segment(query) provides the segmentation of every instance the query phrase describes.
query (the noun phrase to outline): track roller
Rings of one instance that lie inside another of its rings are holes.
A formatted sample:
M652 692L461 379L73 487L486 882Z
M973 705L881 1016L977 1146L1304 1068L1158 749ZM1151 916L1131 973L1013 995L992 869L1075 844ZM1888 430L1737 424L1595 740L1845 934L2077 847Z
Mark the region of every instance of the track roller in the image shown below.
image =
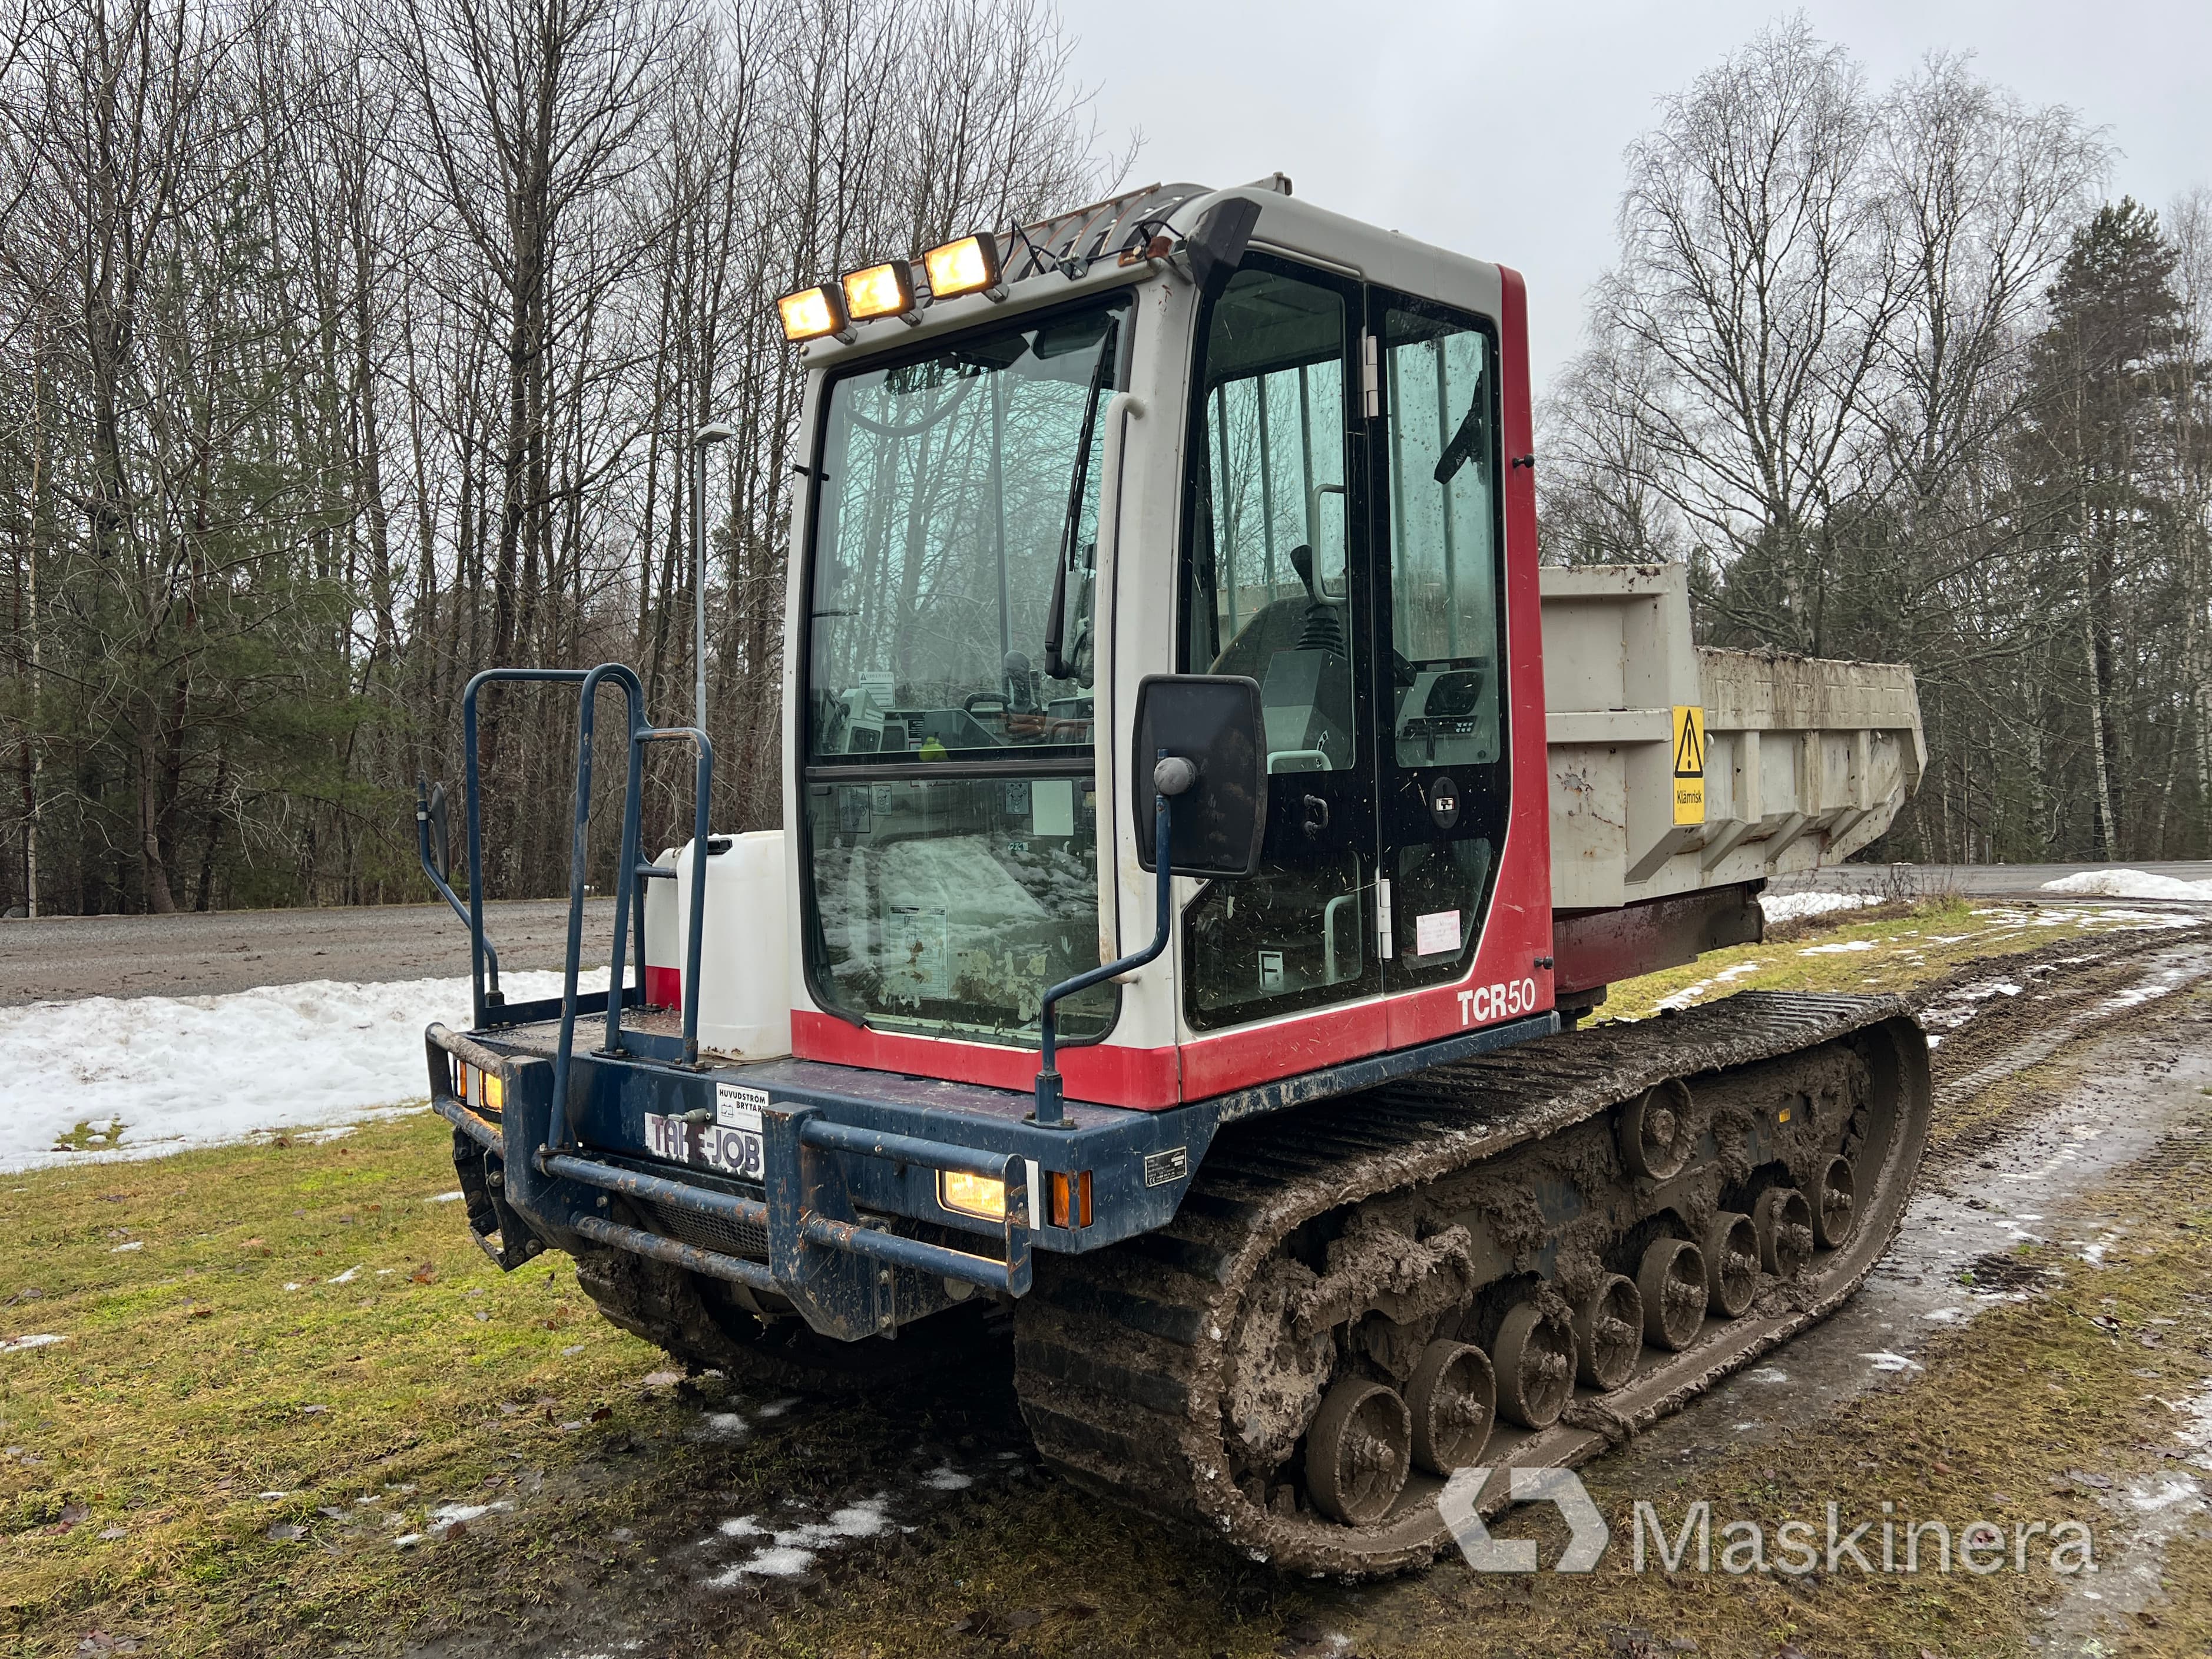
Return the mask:
M1497 1381L1498 1413L1511 1421L1532 1429L1546 1428L1559 1419L1571 1393L1576 1366L1576 1339L1570 1320L1529 1300L1515 1304L1502 1321L1491 1352Z
M1325 1397L1308 1433L1304 1465L1309 1491L1318 1509L1347 1526L1368 1526L1383 1518L1395 1502L1408 1474L1413 1424L1405 1402L1387 1385L1366 1378L1349 1377L1336 1382Z
M1779 1279L1793 1279L1812 1257L1814 1243L1814 1212L1803 1193L1794 1188L1775 1187L1761 1194L1754 1206L1753 1221L1761 1266Z
M1587 1386L1608 1391L1626 1382L1633 1372L1644 1339L1644 1315L1642 1297L1636 1283L1623 1275L1609 1275L1576 1308L1573 1322L1579 1380Z
M1686 1348L1701 1329L1709 1300L1703 1254L1693 1242L1678 1237L1661 1237L1646 1247L1637 1276L1646 1340L1656 1346L1673 1352Z
M1717 1316L1733 1319L1747 1310L1756 1297L1760 1267L1759 1236L1751 1217L1737 1212L1716 1211L1707 1228L1703 1245L1709 1308Z
M1850 1234L1856 1213L1856 1174L1850 1158L1838 1154L1826 1160L1811 1204L1815 1236L1820 1245L1831 1249L1840 1248Z
M1443 1476L1478 1462L1492 1431L1497 1405L1497 1385L1490 1359L1479 1347L1440 1339L1429 1343L1407 1388L1407 1404L1412 1418L1412 1454L1414 1462L1427 1472Z
M1672 1079L1648 1088L1621 1109L1618 1121L1618 1147L1623 1164L1631 1175L1666 1181L1679 1172L1687 1162L1692 1146L1692 1099L1687 1086L1680 1079Z

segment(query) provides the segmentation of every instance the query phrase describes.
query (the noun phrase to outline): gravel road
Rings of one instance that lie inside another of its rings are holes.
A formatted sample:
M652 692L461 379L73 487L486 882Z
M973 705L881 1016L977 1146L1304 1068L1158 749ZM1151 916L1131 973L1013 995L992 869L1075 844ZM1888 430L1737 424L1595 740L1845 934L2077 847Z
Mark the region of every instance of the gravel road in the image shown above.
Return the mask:
M205 995L318 980L369 982L465 976L470 969L467 931L446 906L422 905L244 911L159 916L57 917L0 921L0 1006L89 996ZM566 901L508 901L487 905L487 930L507 969L558 969L562 963L567 910ZM586 901L583 963L604 966L609 953L612 899Z

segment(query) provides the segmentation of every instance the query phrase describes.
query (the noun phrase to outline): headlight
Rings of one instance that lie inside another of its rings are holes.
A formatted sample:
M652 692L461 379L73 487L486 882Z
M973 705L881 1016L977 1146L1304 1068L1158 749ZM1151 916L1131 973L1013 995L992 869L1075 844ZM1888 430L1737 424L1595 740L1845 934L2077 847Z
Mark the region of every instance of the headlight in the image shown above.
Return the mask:
M1006 1187L1001 1180L961 1171L939 1170L939 1195L940 1204L948 1210L988 1220L1003 1221L1006 1215Z

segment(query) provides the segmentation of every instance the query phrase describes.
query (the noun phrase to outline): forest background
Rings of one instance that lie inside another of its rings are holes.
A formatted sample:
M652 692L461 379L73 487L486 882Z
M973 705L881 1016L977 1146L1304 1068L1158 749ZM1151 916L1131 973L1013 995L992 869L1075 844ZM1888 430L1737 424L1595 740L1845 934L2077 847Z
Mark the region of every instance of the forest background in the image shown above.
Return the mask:
M1103 141L1076 76L1077 46L1042 0L6 0L0 6L0 907L82 914L416 900L414 780L457 770L460 688L480 666L632 661L664 718L690 706L694 431L710 421L734 428L706 466L708 685L719 830L778 821L781 623L799 373L773 317L775 295L863 263L1070 205L1132 181L1138 153ZM2151 208L2106 197L2108 140L2075 110L2028 105L1952 55L1876 88L1846 50L1784 20L1668 98L1626 159L1616 263L1588 298L1587 347L1549 390L1539 437L1542 556L1553 562L1687 562L1704 639L1914 665L1929 739L1929 774L1877 854L1922 860L2204 858L2212 841L2212 193ZM574 711L561 696L508 694L488 703L483 746L494 894L565 890ZM647 794L648 844L680 836L689 787L672 757Z

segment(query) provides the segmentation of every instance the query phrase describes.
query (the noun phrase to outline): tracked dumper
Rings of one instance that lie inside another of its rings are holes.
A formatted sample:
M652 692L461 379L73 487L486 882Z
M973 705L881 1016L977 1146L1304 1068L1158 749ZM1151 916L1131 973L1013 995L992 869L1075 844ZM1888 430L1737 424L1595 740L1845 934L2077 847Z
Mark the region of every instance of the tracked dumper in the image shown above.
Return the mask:
M430 1028L427 1057L477 1238L503 1267L560 1248L608 1316L690 1361L780 1386L879 1390L954 1356L1012 1364L1023 1416L1042 1453L1074 1480L1294 1571L1371 1575L1425 1562L1451 1538L1438 1500L1455 1470L1491 1469L1481 1508L1504 1505L1510 1468L1578 1463L1836 1308L1889 1244L1923 1150L1929 1108L1926 1041L1893 1000L1741 994L1638 1022L1589 1023L1612 983L1761 936L1764 884L1856 852L1889 824L1923 763L1916 690L1905 668L1697 649L1679 568L1538 568L1523 288L1516 275L1311 208L1279 179L1228 191L1170 185L848 274L781 303L806 363L786 631L782 831L709 835L710 734L650 724L630 670L487 670L465 696L467 899L453 890L442 790L418 803L425 871L472 929L473 1029ZM580 694L567 991L556 1002L507 1004L483 922L477 701L524 680ZM624 703L611 993L578 992L599 691ZM643 754L665 742L696 756L691 838L652 860L641 849Z

